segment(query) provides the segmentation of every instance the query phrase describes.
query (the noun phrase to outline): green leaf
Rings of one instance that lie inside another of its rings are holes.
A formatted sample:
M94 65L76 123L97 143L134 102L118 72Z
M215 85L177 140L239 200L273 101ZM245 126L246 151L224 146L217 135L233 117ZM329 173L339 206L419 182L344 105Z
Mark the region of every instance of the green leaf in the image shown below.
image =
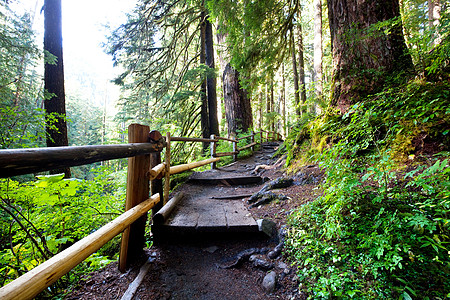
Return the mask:
M412 298L405 290L400 297L400 299L407 300L412 300Z
M55 183L60 181L64 178L65 174L63 172L62 174L46 175L41 175L37 176L38 180L35 184L38 187L48 187L50 184Z

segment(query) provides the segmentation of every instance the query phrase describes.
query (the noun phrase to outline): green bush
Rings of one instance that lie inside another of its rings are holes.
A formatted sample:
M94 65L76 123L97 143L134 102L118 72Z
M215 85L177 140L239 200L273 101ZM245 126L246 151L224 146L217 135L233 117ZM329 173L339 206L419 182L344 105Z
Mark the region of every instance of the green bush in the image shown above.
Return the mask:
M96 176L91 180L63 179L64 174L43 176L38 176L38 180L22 183L9 179L0 179L0 218L1 222L0 259L0 278L2 286L6 284L93 232L122 213L124 207L125 195L120 188L119 184L107 169L101 168L95 172ZM84 272L91 271L107 264L118 254L118 239L105 246L75 269ZM53 288L53 293L59 293L58 288L65 286L81 274L75 271L70 274Z
M353 106L345 115L328 113L302 128L309 140L303 144L313 146L312 141L327 138L328 143L322 152L313 157L325 171L326 181L323 187L324 193L320 198L301 207L289 216L290 228L286 251L299 268L298 274L302 289L308 292L311 299L343 298L368 299L442 299L450 296L450 248L449 244L450 212L450 169L448 157L450 110L448 106L449 88L448 83L430 83L419 79L400 87L389 89ZM311 151L306 147L299 155L311 155ZM432 149L420 148L427 143L433 145Z

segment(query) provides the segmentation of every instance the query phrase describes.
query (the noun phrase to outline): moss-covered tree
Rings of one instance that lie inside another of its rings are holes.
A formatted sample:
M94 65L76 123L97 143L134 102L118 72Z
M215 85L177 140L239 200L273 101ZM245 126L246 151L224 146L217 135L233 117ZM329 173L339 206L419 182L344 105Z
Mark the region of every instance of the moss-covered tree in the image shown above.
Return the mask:
M386 81L393 80L401 74L405 75L413 69L412 59L408 53L403 34L398 0L359 1L355 0L328 0L328 7L334 67L334 87L332 99L332 104L338 107L343 112L347 111L350 106L367 95L380 91Z

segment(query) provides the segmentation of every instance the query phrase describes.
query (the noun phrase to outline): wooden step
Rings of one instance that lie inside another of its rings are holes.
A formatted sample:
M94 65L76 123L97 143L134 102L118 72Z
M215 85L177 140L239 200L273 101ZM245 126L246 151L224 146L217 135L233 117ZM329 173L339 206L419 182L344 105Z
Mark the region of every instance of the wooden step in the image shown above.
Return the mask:
M209 170L211 171L193 173L189 178L189 182L199 184L217 185L221 184L228 185L239 185L258 184L262 183L263 178L259 176L243 175L224 171L214 170Z
M258 227L256 222L249 212L242 201L232 200L223 200L219 201L207 198L188 198L179 205L165 223L154 228L162 234L205 233L222 233L243 232L247 233L252 232L258 232Z

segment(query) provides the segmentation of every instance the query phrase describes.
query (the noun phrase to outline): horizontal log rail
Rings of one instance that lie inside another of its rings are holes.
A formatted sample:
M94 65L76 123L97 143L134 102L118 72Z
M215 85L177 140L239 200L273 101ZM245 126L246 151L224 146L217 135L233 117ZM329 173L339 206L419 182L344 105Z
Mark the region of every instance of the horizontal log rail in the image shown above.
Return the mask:
M218 142L218 140L216 139L198 138L194 138L178 137L171 137L170 140L173 141L191 142Z
M234 151L232 152L219 152L214 154L214 157L218 157L231 156L235 155L239 153L238 151Z
M237 142L237 141L236 139L228 138L217 136L216 139L221 140L223 140L231 142Z
M149 180L151 181L157 178L158 178L164 174L165 168L165 163L161 163L149 170L150 175L149 176Z
M10 149L0 150L0 178L4 178L8 177L52 170L66 167L70 167L84 165L102 161L137 156L161 151L165 145L161 142L154 143L138 143L114 145L101 145L79 146L35 148L19 149Z
M258 142L254 142L252 143L247 145L237 149L239 150L237 151L242 151L249 148L253 147L258 144L256 143Z
M0 299L4 300L25 299L31 299L64 275L89 256L100 248L109 241L128 227L132 223L151 209L160 201L160 194L155 194L150 198L127 211L117 218L76 243L67 249L61 252L0 289Z
M185 164L184 164L173 166L170 167L170 173L171 175L176 174L189 170L202 166L216 162L220 160L220 158L212 158L204 160Z
M236 140L239 141L245 139L252 138L250 137L254 136L254 134L251 134L249 135L237 138Z

